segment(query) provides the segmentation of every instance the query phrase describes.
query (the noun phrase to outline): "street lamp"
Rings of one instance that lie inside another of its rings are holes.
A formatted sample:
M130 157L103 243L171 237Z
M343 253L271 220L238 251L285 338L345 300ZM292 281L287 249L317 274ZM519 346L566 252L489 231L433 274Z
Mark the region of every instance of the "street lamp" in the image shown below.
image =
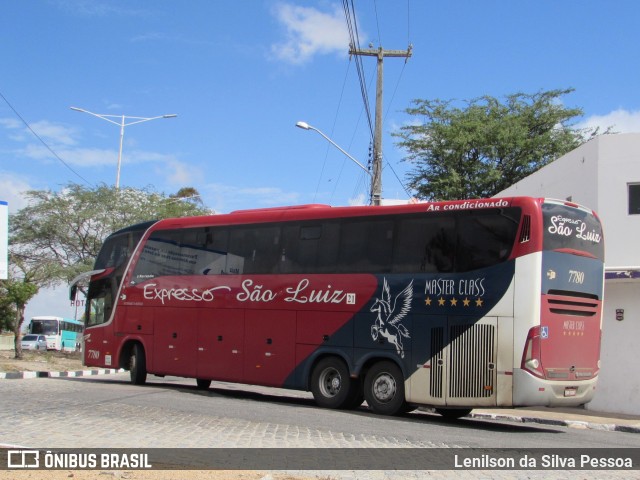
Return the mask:
M169 114L153 117L138 117L119 115L98 114L76 107L70 107L72 110L88 114L102 119L116 125L120 126L120 140L117 167L117 171L115 188L119 190L122 155L124 132L124 128L128 126L157 119L166 118L172 118L177 117L177 114ZM125 119L134 119L135 121L129 123L125 123ZM121 122L116 122L110 118L119 118Z
M372 181L371 186L371 199L372 205L379 205L380 201L381 193L376 187L372 173L368 169L352 156L343 149L330 138L321 131L305 122L300 121L296 123L296 127L306 130L312 130L317 132L357 165L363 170L370 176Z

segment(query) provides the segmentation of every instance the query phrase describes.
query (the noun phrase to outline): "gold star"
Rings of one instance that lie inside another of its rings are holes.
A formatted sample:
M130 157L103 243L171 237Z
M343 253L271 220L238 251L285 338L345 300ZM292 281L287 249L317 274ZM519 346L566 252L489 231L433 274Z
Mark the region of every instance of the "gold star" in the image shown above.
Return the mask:
M477 298L475 303L477 307L481 307L483 304L483 300L481 298Z
M451 306L457 306L457 304L458 300L454 298L450 300Z
M438 300L439 307L440 306L444 306L446 302L444 298L440 297Z
M465 307L469 307L470 303L470 300L467 298L466 297L463 301L463 306Z
M425 300L425 305L427 306L431 306L432 301L430 297L427 297Z

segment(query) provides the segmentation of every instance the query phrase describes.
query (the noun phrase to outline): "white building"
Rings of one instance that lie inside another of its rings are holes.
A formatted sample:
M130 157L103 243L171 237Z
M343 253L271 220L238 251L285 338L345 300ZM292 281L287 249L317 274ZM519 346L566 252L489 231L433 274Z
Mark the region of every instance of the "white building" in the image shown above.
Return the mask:
M640 238L640 133L599 136L502 192L498 196L536 196L570 200L596 210L604 226L606 274L604 303L600 377L595 398L585 408L597 411L640 415L640 376L636 368L640 361L640 246L638 242Z

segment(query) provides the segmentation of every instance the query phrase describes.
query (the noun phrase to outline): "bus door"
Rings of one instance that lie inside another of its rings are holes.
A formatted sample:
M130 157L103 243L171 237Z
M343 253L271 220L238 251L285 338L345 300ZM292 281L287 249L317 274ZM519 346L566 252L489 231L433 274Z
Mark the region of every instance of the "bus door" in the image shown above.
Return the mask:
M243 375L245 323L244 317L245 311L241 309L199 309L198 322L197 355L197 378L236 382L242 381Z
M411 393L409 401L438 405L455 406L495 406L497 395L496 383L497 377L497 357L498 325L497 318L491 317L475 320L467 316L425 316L418 321L414 321L414 349L413 354L417 370L411 378Z

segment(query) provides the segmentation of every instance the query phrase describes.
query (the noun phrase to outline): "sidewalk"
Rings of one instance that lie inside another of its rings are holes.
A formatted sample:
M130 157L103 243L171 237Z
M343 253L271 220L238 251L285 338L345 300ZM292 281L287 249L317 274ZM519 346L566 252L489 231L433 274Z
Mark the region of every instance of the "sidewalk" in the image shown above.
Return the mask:
M125 371L121 369L88 369L90 370L66 371L32 371L10 372L0 372L0 379L7 379L11 380L33 378L76 377L121 373Z
M504 409L500 408L492 409L475 409L470 413L470 418L502 420L524 423L533 423L560 426L565 426L571 428L593 429L631 433L640 433L640 416L590 411L581 407L569 408L527 407Z

